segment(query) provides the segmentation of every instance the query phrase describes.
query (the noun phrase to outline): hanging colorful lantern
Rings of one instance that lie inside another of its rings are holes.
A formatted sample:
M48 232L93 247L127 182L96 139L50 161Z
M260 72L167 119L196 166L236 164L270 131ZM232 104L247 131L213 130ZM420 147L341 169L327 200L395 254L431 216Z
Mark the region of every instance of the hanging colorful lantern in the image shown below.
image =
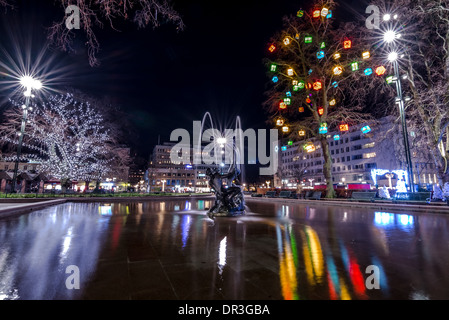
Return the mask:
M311 36L306 36L304 39L305 43L308 44L312 43L313 37Z
M304 81L300 81L298 82L298 86L300 89L304 89L305 87L305 82Z
M312 14L313 18L319 18L321 13L322 12L318 9L317 9L313 11L313 16Z
M311 99L310 98L306 98L306 103L310 104L311 103Z
M275 76L272 78L272 82L277 83L279 80L277 76Z
M287 108L287 104L284 102L280 102L279 105L279 109L283 109L282 110Z
M388 85L389 84L393 83L394 79L394 76L390 76L386 77L386 81Z
M331 106L335 106L336 104L336 99L333 99L329 101L329 105Z
M309 75L311 75L313 71L313 69L309 69L308 74Z
M343 68L341 66L338 66L334 67L333 71L334 75L341 75L343 72Z
M303 146L305 147L303 147L306 152L309 153L314 152L316 149L315 145L313 143L309 142L308 143Z
M289 98L284 98L284 102L286 105L290 105L291 103L291 99Z
M295 92L299 90L299 86L298 85L294 85L293 87L293 91L295 91Z
M281 151L287 151L287 146L282 146L281 149Z
M298 135L302 137L305 136L306 133L304 129L302 129L298 131Z
M316 91L318 91L322 89L322 82L320 81L316 81L318 82L313 83L313 89Z
M287 75L289 76L293 76L294 74L294 70L292 68L288 68L290 69L287 69Z
M351 64L351 70L354 72L359 70L359 66L358 62L354 62L352 63Z
M268 49L271 53L275 51L276 50L276 46L273 44L272 43Z
M380 66L375 69L375 73L379 76L381 76L385 74L387 70L386 69L384 66Z
M275 72L277 68L277 65L275 64L271 64L270 69L271 72Z
M369 59L370 57L370 52L368 51L366 51L362 53L362 58L365 59Z
M326 46L325 42L321 42L320 47L322 49L324 49Z
M289 127L287 126L283 126L282 128L282 132L287 133L289 132Z
M291 42L289 37L285 37L283 41L284 45L289 45Z
M319 130L319 134L326 134L328 131L327 127L327 123L321 123L320 126Z
M276 126L283 126L284 124L284 120L281 118L277 118L276 121Z
M298 110L300 113L304 112L304 107L299 107Z
M300 34L298 33L296 33L295 38L297 41L300 37Z
M300 18L304 16L304 11L303 10L299 10L297 13L297 17L301 17Z
M367 133L371 131L371 129L368 125L361 128L362 133L366 134Z
M335 80L332 84L333 87L336 88L338 87L338 82L336 81Z
M321 13L321 15L322 17L326 17L328 15L329 11L330 10L326 8L322 8Z
M368 68L364 70L364 74L367 76L371 75L373 72L372 68Z
M288 145L291 146L293 145L293 141L288 141Z
M322 107L318 107L318 111L317 109L319 115L322 116L324 113L324 108Z
M328 19L332 18L332 10L329 10L328 14L326 16L327 20Z
M339 130L342 132L346 132L349 131L349 125L347 124L342 124L339 126Z
M288 91L287 93L286 91L286 96L289 97L293 96L292 95L290 91Z
M323 59L325 55L324 51L320 51L315 55L317 55L317 59L321 60L322 59Z
M307 83L306 87L307 89L311 89L313 86L313 84L311 83Z
M345 50L346 49L350 49L352 46L352 41L350 40L345 40L343 44Z
M298 80L292 80L292 84L293 86L298 85Z
M336 141L340 140L340 135L334 135L333 137L334 141Z
M341 58L341 54L339 53L335 53L333 56L334 59L337 60Z

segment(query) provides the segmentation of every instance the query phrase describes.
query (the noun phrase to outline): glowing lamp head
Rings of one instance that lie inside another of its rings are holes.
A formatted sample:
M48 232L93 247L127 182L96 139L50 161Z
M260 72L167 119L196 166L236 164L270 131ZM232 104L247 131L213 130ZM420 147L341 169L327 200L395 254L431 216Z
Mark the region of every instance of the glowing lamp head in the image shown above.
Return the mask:
M20 84L28 90L33 89L38 90L42 88L42 83L38 80L34 79L30 76L24 76L20 78Z
M383 21L389 21L391 19L391 15L389 14L385 14L383 17Z
M389 61L392 62L396 61L398 58L398 53L393 51L394 52L389 53L388 58Z
M385 42L390 43L392 42L398 37L395 31L391 30L389 30L384 33L384 37L383 38Z

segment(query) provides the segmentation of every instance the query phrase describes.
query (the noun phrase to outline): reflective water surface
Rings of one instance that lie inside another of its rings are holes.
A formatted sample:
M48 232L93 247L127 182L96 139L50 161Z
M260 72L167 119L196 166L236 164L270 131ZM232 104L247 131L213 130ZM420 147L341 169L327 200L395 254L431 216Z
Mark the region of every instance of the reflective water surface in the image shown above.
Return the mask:
M206 210L212 205L209 200L170 200L162 202L156 201L121 203L68 203L47 208L14 218L0 220L0 299L449 299L449 216L429 213L386 212L367 209L335 207L264 201L247 201L248 212L244 217L207 219ZM65 270L72 264L79 268L80 289L68 289L66 283L71 274Z

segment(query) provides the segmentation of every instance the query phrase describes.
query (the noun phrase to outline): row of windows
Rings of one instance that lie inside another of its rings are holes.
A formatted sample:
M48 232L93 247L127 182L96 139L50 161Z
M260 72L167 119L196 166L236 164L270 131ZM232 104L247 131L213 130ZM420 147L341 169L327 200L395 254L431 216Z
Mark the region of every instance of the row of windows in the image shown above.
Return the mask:
M377 168L377 163L365 163L367 164L363 164L353 165L333 167L333 171L344 171L368 169L373 169ZM312 161L311 163L302 163L298 165L291 165L285 166L282 168L290 170L301 168L306 168L313 165ZM309 173L321 173L323 169L311 169L306 171Z

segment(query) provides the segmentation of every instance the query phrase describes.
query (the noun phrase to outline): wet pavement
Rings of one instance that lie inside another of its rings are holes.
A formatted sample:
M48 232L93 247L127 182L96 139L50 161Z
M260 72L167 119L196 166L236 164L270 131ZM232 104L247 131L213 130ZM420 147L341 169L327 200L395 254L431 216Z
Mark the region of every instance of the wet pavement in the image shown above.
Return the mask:
M121 203L70 203L60 204L23 215L0 220L0 299L238 299L244 300L277 299L449 299L449 215L428 213L385 212L374 209L334 207L265 200L247 200L248 212L244 217L207 219L206 208L211 206L211 200L169 200ZM67 289L76 282L75 275L79 275L79 289ZM78 273L68 266L76 266Z

